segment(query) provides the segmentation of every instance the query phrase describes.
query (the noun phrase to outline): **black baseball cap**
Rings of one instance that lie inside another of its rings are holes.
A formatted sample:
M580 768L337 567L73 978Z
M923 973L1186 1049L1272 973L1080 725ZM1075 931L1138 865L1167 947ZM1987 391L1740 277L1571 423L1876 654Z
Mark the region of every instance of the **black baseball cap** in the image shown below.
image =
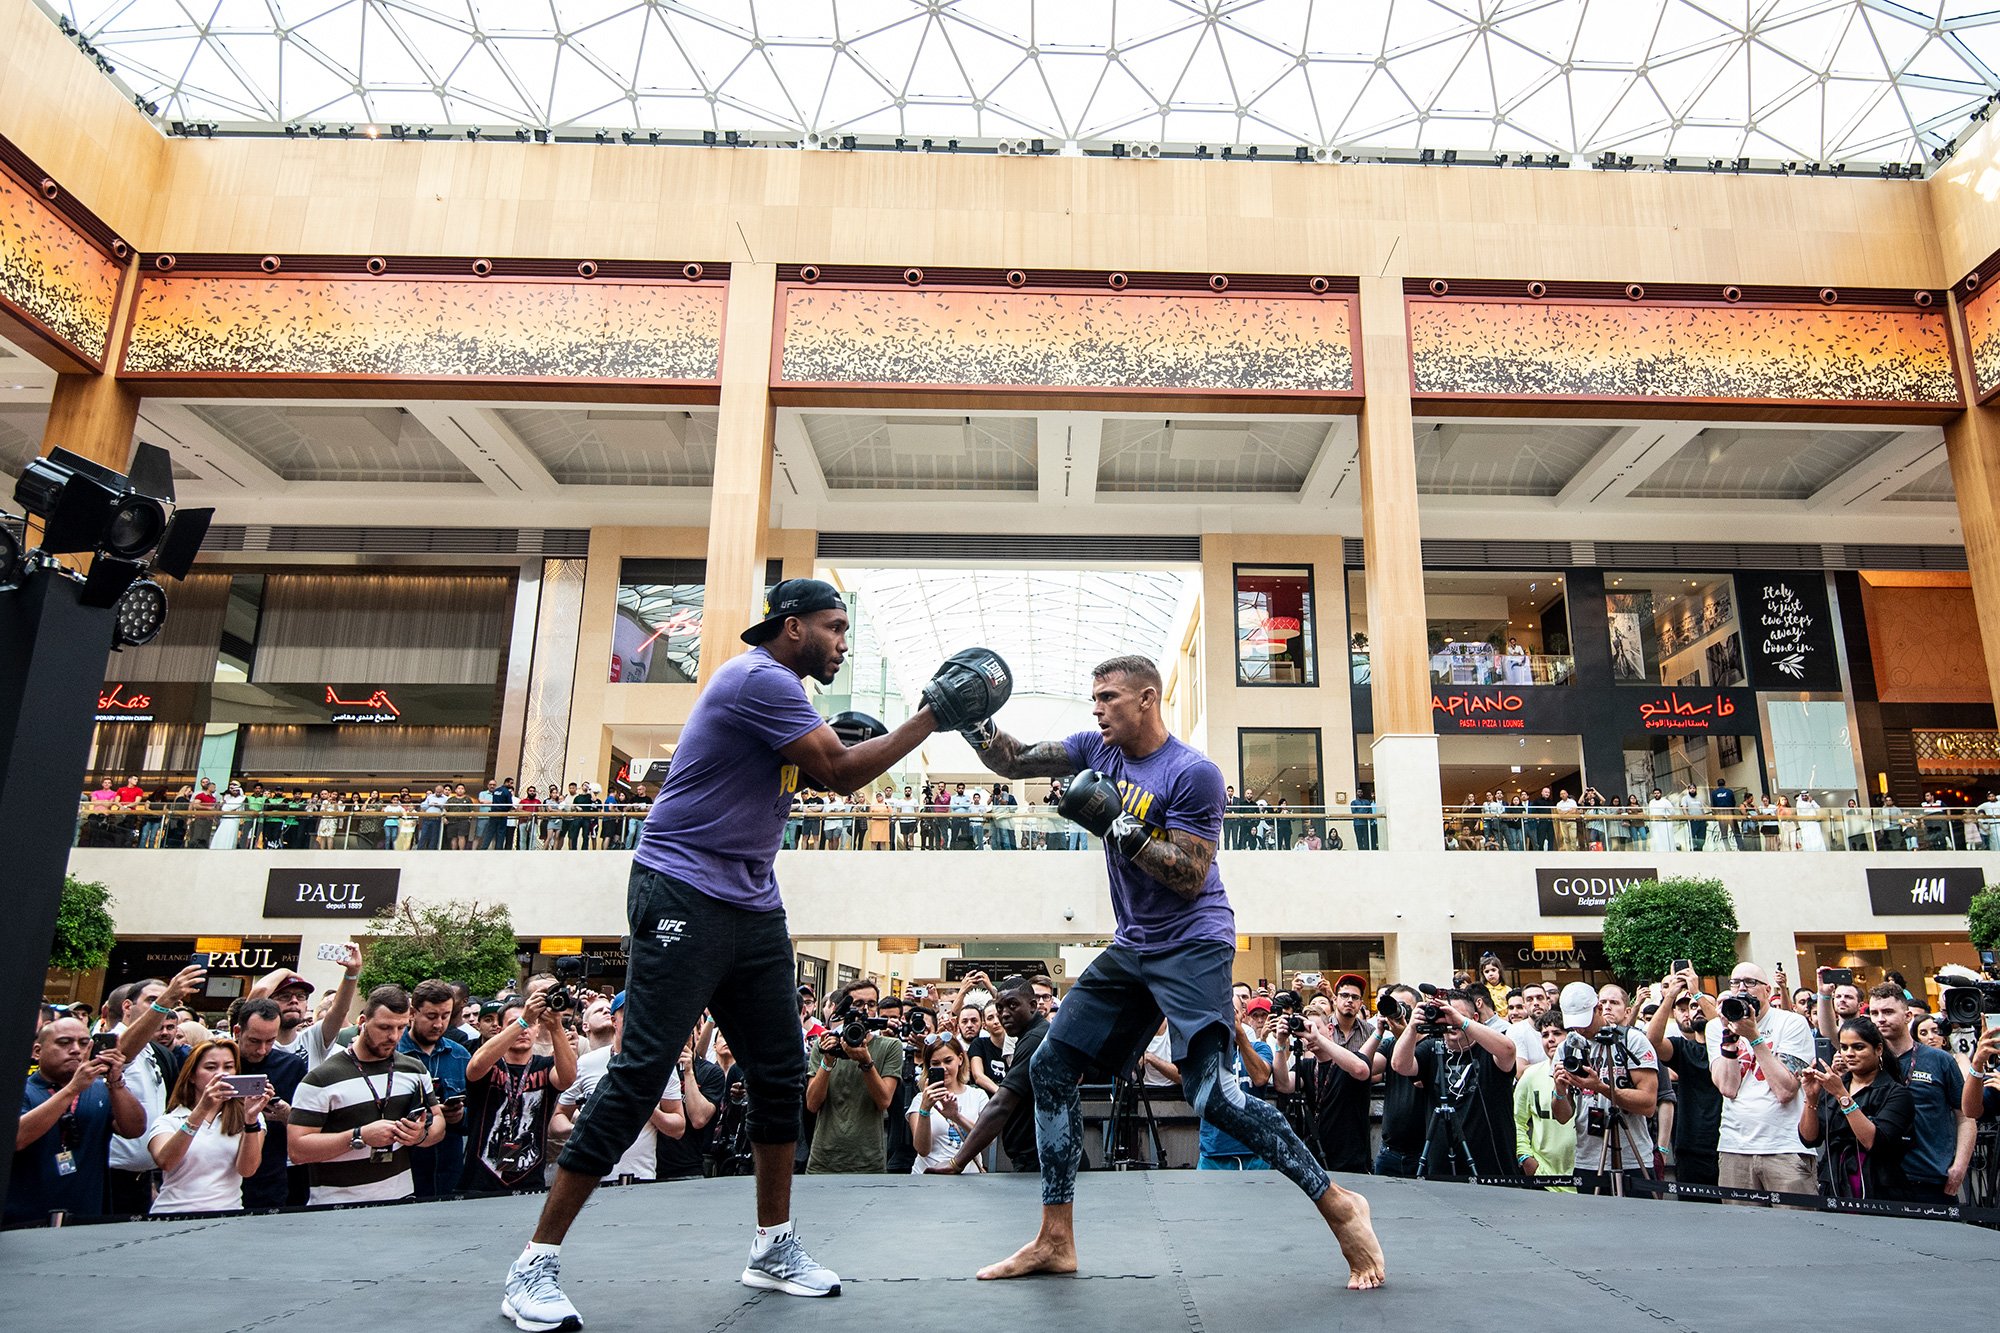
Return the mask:
M785 619L824 610L845 610L846 606L838 590L828 583L817 579L803 578L783 580L770 590L765 600L764 618L741 633L741 641L754 647L775 636Z

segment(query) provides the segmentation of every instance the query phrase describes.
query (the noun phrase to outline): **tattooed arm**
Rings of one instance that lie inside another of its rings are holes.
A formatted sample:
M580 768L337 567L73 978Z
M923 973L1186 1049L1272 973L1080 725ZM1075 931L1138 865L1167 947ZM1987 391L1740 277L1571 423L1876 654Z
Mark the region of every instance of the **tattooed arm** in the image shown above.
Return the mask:
M1200 894L1215 851L1213 843L1190 832L1168 828L1163 837L1149 841L1131 858L1132 864L1164 885L1185 900L1191 901Z
M1081 768L1069 756L1066 745L1060 740L1029 744L996 729L991 741L982 748L975 747L975 752L984 766L1000 776L1011 779L1038 777L1061 777L1077 773Z

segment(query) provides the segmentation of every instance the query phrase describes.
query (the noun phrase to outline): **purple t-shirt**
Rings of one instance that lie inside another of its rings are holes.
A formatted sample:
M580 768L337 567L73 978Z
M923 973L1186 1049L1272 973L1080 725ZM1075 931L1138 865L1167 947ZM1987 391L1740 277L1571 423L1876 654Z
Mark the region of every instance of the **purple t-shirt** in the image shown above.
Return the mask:
M668 775L645 820L635 858L638 863L674 877L723 902L754 911L772 911L782 906L772 867L800 774L778 751L825 723L809 702L800 677L759 646L723 665L698 697L686 723Z
M1104 741L1100 733L1087 730L1071 736L1063 743L1072 762L1100 773L1118 784L1124 810L1146 827L1150 837L1162 838L1166 829L1182 830L1219 845L1225 806L1225 784L1217 765L1176 737L1146 758L1134 760ZM1140 953L1156 953L1194 941L1220 941L1235 946L1235 920L1216 865L1211 862L1200 894L1190 902L1107 848L1106 858L1116 923L1115 944Z

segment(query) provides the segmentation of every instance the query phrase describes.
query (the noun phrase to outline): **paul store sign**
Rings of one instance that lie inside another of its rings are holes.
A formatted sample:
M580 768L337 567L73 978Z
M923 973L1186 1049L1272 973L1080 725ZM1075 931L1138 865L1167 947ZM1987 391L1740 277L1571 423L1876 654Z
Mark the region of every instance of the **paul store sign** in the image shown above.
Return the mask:
M1619 868L1611 870L1597 866L1589 868L1541 867L1536 869L1538 907L1544 916L1602 916L1611 900L1635 885L1659 877L1657 869L1652 867Z
M365 919L396 905L399 890L400 870L395 868L315 868L273 869L269 872L264 910L266 918L346 918Z

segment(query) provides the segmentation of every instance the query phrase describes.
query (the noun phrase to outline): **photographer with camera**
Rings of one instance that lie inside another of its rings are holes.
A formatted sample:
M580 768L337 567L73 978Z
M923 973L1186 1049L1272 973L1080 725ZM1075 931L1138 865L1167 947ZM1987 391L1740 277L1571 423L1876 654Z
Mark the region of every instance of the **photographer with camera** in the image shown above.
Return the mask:
M80 1220L104 1215L110 1147L114 1133L144 1136L147 1111L125 1082L125 1060L118 1049L95 1042L81 1020L64 1016L48 1021L37 1031L31 1054L36 1069L27 1076L3 1215L8 1224L47 1223L54 1212Z
M886 1139L884 1115L894 1099L904 1063L901 1038L885 1033L885 1021L876 1015L880 987L873 980L861 979L837 989L830 1002L834 1028L821 1037L810 1058L804 1108L817 1117L806 1169L811 1174L846 1173L883 1174L886 1170Z
M1331 1023L1290 1010L1272 1019L1273 1085L1279 1094L1291 1094L1304 1081L1322 1161L1328 1170L1364 1174L1371 1172L1369 1106L1377 1028L1360 1014L1367 983L1362 977L1348 972L1329 985L1322 977L1316 981L1318 993L1332 992L1334 1013Z
M1508 1034L1473 1020L1474 1002L1463 990L1440 990L1426 987L1409 1023L1398 1036L1389 1062L1391 1071L1417 1081L1429 1113L1416 1173L1431 1178L1464 1174L1496 1176L1510 1174L1515 1161L1512 1080L1518 1051Z
M1814 1052L1811 1028L1801 1016L1769 1005L1772 989L1769 976L1755 963L1739 963L1730 977L1729 990L1717 1001L1718 1020L1707 1024L1706 1045L1714 1083L1724 1101L1718 1145L1718 1184L1731 1188L1801 1194L1817 1193L1816 1156L1805 1148L1797 1129L1800 1072L1812 1065Z
M558 983L533 993L524 1003L510 1002L502 1014L500 1035L482 1044L469 1060L465 1072L468 1101L469 1145L459 1187L467 1192L514 1193L540 1188L548 1155L548 1131L558 1094L575 1083L577 1051L561 1027L561 1014L573 1006L573 997ZM549 1043L550 1054L535 1053L538 1034ZM550 997L558 997L559 1008L550 1008Z
M1381 1146L1373 1165L1374 1174L1407 1177L1415 1175L1427 1123L1426 1099L1416 1078L1400 1074L1391 1067L1393 1050L1423 997L1411 986L1399 984L1385 988L1377 997L1378 1031L1370 1052L1371 1076L1382 1085L1383 1100Z
M1685 1184L1718 1184L1718 1150L1723 1100L1714 1083L1703 1033L1709 1025L1720 1021L1715 998L1700 990L1699 979L1691 970L1670 973L1664 983L1664 1000L1648 1021L1647 1035L1663 1069L1674 1077L1677 1109L1672 1128L1675 1179ZM1670 1037L1666 1029L1670 1022L1679 1030Z
M1983 1031L1969 1059L1970 1073L1965 1080L1961 1098L1961 1116L1975 1124L2000 1116L2000 1027L1989 1027Z
M1582 981L1566 984L1560 997L1561 1019L1569 1034L1561 1046L1552 1075L1555 1116L1575 1126L1578 1193L1629 1196L1635 1181L1651 1174L1654 1146L1648 1119L1657 1106L1659 1085L1658 1057L1652 1044L1631 1028L1605 1020L1625 1017L1625 997L1622 989L1610 984L1598 992Z

